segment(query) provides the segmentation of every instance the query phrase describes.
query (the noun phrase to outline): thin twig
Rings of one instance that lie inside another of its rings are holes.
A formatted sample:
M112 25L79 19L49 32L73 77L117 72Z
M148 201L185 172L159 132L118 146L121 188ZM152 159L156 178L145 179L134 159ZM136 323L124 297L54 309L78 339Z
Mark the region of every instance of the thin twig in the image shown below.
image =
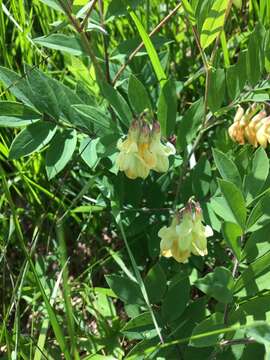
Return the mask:
M224 21L222 28L217 37L215 43L214 48L211 55L210 64L212 65L214 62L217 51L219 46L221 35L224 30L226 22L230 13L231 7L232 9L233 0L229 0L228 5L226 9Z
M89 43L89 40L85 32L81 30L81 25L78 19L75 18L72 14L69 7L65 4L63 0L58 0L61 6L64 11L70 22L81 37L82 42L85 50L88 54L94 66L94 67L99 79L104 79L104 75L100 65L97 60L92 48Z
M104 53L104 57L106 72L106 78L108 83L111 83L110 74L110 67L108 49L108 42L107 40L108 38L109 37L104 34L103 35L103 41ZM103 0L98 0L100 17L101 23L101 27L102 27L104 31L106 31L105 27L104 14L104 5Z
M152 308L151 304L149 300L148 294L143 281L134 257L130 248L124 229L122 222L121 214L120 212L119 217L116 221L120 229L128 254L130 258L134 273L136 278L147 307L151 315L154 326L156 330L158 336L160 340L161 344L164 344L164 340L162 335L155 315Z
M224 314L223 319L224 323L227 327L228 324L228 320L229 310L230 309L229 304L225 304L224 310ZM236 257L234 259L234 263L232 273L232 274L233 279L236 275L239 264L239 263Z
M127 60L120 68L116 74L112 82L112 85L116 85L115 84L128 65L131 61L136 55L144 46L144 42L141 42L137 48L130 54ZM171 18L178 10L181 7L182 3L179 3L160 23L149 33L149 37L150 37L157 33L163 26L163 25L167 23Z
M221 347L237 345L242 344L249 344L256 343L256 341L254 339L250 338L243 338L239 339L225 340L223 340L220 343L220 345Z
M210 61L208 61L205 53L201 45L199 35L195 26L192 26L192 30L194 35L195 41L199 51L202 58L203 63L205 71L205 83L204 106L204 116L201 129L194 143L190 152L180 168L179 180L178 180L174 204L174 208L176 207L179 195L180 190L183 180L185 174L187 170L190 158L191 158L200 142L200 141L207 126L207 118L208 102L209 90L211 71L211 67L214 61L215 57L218 47L220 39L221 33L224 29L226 21L228 17L232 6L233 0L229 0L229 2L226 10L224 23L222 29L219 33L216 40L211 56Z
M87 12L87 13L84 18L80 26L80 30L83 31L89 17L90 16L93 9L97 1L98 0L92 0L92 2L90 2L88 11Z
M235 278L236 276L238 271L239 263L238 259L235 256L233 262L232 277ZM228 323L229 307L229 304L226 304L224 310L224 323L227 327ZM243 245L244 239L244 235L241 236L240 244Z

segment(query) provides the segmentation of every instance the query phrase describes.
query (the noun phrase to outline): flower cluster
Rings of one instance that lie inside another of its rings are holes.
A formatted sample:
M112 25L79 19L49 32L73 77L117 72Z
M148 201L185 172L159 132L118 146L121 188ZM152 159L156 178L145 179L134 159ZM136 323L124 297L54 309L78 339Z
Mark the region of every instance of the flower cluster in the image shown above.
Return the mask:
M124 171L127 177L131 179L134 179L139 177L145 179L149 174L150 170L154 170L158 172L166 172L169 167L169 163L168 156L175 153L175 147L170 143L163 145L161 142L161 134L159 122L154 122L151 129L147 123L135 119L131 124L126 140L118 139L117 147L120 151L116 160L119 170Z
M161 228L158 235L161 239L160 247L161 255L168 257L172 257L177 261L181 263L186 263L191 254L203 256L207 255L207 242L206 237L214 235L211 227L202 225L202 212L198 203L190 202L187 207L175 215L170 226Z
M240 105L238 108L236 114L234 118L234 122L229 128L229 134L233 141L237 142L242 145L247 142L253 146L256 147L260 145L265 148L270 141L270 117L266 114L265 110L262 110L257 113L257 106L254 104L245 111Z

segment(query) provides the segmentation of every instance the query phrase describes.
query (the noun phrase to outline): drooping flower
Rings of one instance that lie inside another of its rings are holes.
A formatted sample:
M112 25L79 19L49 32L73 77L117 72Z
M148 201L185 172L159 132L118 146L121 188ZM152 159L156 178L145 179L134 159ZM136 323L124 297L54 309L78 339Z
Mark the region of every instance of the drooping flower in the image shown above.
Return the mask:
M181 263L186 263L191 254L202 256L207 255L207 237L213 235L212 229L208 226L204 226L202 222L202 217L201 210L198 204L194 204L190 205L190 203L181 213L175 215L170 226L161 228L158 235L161 239L160 248L162 256L168 257L172 257L177 261Z
M259 129L262 125L262 121L266 116L266 112L263 110L256 115L252 118L248 124L245 129L245 136L248 142L255 147L257 147L260 142L259 140L258 142L258 131Z
M244 109L240 106L239 105L237 111L235 115L233 124L229 127L228 131L230 136L234 141L240 143L238 144L243 144L245 143L244 136L244 127L240 122L244 114Z
M175 153L175 149L174 147L171 143L167 142L164 146L161 142L161 136L160 125L158 122L154 122L152 128L152 130L150 142L150 150L151 152L155 157L156 162L154 168L152 169L158 172L167 172L169 167L169 158L168 160L169 155L174 155Z
M265 109L258 112L258 107L255 103L244 112L244 109L240 106L239 106L234 119L234 123L230 126L228 130L229 134L233 141L237 142L242 145L247 142L256 148L259 144L265 148L270 141L270 135L269 137L270 130L270 126Z
M131 125L128 134L127 139L122 142L121 138L118 142L117 147L120 151L116 161L118 167L120 171L124 171L127 177L131 179L135 179L139 177L145 179L149 174L150 170L154 170L160 172L167 172L169 165L168 156L171 154L175 154L175 149L172 144L168 143L164 146L161 141L160 125L156 122L154 123L151 131L149 125L142 121L134 120Z
M259 127L258 128L256 135L258 143L263 147L266 148L268 142L269 144L270 142L270 116L262 119Z
M150 169L149 164L144 160L143 154L145 154L147 146L145 144L147 134L145 130L143 137L141 136L140 125L138 121L133 121L130 127L126 141L118 140L117 147L120 151L116 161L118 166L120 170L125 172L126 176L131 179L136 179L138 176L144 179L148 176ZM148 135L149 138L149 132Z

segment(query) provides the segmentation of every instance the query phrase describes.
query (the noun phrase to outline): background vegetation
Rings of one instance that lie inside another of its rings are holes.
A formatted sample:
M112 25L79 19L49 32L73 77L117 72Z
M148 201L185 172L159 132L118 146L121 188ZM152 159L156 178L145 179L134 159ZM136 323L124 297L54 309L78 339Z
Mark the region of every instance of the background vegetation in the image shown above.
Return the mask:
M0 297L0 359L7 359L183 359L270 359L270 290L269 275L270 263L269 220L270 186L268 149L234 143L227 134L239 103L246 109L253 103L269 112L270 30L270 4L268 0L192 0L188 1L132 0L0 0L0 175L1 179L0 202ZM131 180L116 170L117 140L127 133L131 120L142 115L148 120L159 119L164 137L176 146L177 154L171 158L169 171L164 174L153 173L145 180ZM214 235L208 241L208 256L202 257L192 256L186 265L160 256L158 230L170 223L173 210L182 208L192 196L201 203L205 223L213 227Z

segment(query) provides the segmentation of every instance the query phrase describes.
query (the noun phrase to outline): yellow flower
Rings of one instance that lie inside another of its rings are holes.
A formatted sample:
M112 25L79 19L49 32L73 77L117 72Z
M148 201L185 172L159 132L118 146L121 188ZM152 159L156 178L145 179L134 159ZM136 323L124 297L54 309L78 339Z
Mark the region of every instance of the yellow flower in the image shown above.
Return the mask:
M267 117L263 119L262 118L260 126L257 131L256 135L258 143L263 147L266 148L268 142L269 144L270 142L270 117Z
M153 124L151 137L150 144L150 150L153 155L154 155L156 162L155 160L155 164L152 169L158 172L167 172L169 167L169 162L168 158L170 154L171 155L175 154L175 150L174 146L170 143L169 142L165 145L164 146L161 142L161 135L160 126L158 122L154 122Z
M244 109L240 106L239 105L236 114L234 118L234 123L229 127L228 131L230 136L232 140L239 143L239 144L243 144L245 143L244 136L244 127L240 122L244 114Z
M255 147L259 146L258 145L258 142L257 133L262 124L262 118L263 120L266 116L266 112L263 110L257 114L257 115L252 118L248 124L245 129L245 136L249 143Z
M201 212L199 209L196 213L194 221L193 229L192 248L192 253L195 255L205 256L208 253L207 248L207 237L212 236L213 232L210 226L204 226L202 223L202 217Z
M127 177L131 179L135 179L139 177L144 179L148 176L151 169L160 172L167 172L169 165L168 156L171 154L175 154L175 149L172 144L163 145L160 140L161 136L160 131L160 127L158 123L154 123L151 132L149 127L146 123L135 120L131 125L128 134L127 139L123 141L120 139L117 144L117 148L120 150L116 162L120 171L124 171Z
M234 123L229 127L228 131L231 138L236 142L243 145L246 141L253 146L256 147L259 145L266 147L268 142L270 144L270 122L265 110L261 110L256 114L258 110L258 105L254 104L248 108L245 113L243 107L239 106L234 119Z
M140 156L139 151L139 145L140 127L138 122L135 121L131 124L126 141L118 140L117 147L120 151L116 161L118 166L120 170L125 172L126 176L131 179L134 179L138 177L145 178L149 175L149 167L145 163L144 159Z
M197 204L195 207L195 211L189 206L183 211L181 221L179 218L179 214L175 216L170 226L161 228L158 235L161 239L160 247L162 256L168 257L172 257L177 261L181 263L186 263L191 254L203 256L207 255L207 237L213 235L213 232L211 228L202 224L202 217L200 208Z

